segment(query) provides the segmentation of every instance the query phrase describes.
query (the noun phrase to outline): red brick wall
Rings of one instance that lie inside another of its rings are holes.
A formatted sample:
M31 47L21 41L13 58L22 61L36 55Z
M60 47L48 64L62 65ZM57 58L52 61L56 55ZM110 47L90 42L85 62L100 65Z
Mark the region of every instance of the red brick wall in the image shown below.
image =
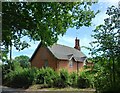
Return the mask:
M54 69L55 71L57 67L57 61L50 52L47 48L42 47L40 48L39 49L31 62L31 65L35 67L39 68L43 67L45 63L44 63L47 58L48 62L48 66Z
M68 72L74 72L72 71L77 72L77 62L73 61L73 66L71 68L69 65L69 61L67 60L62 60L58 62L59 65L58 66L59 70L63 68L68 70Z

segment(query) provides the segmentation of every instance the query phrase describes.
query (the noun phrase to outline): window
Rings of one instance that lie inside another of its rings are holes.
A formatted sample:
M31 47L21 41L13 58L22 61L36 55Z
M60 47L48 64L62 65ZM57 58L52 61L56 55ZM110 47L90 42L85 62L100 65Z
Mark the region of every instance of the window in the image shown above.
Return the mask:
M41 59L46 60L46 52L44 51L43 50L41 54L40 52L40 55Z
M69 62L69 66L72 67L73 67L73 61L71 59Z
M44 67L48 67L48 60L45 60L44 65Z

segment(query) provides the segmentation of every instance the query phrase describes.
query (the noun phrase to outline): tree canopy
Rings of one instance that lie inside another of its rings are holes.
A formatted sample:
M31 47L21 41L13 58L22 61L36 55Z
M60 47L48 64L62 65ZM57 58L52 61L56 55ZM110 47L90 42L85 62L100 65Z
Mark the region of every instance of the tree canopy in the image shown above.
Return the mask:
M57 42L59 34L60 35L64 35L67 29L71 27L75 27L78 29L83 26L89 26L91 25L91 21L95 16L97 13L96 11L96 13L89 7L94 3L88 2L3 2L2 5L3 10L2 11L2 23L2 43L7 49L11 45L15 47L16 47L17 50L21 50L29 46L28 42L20 40L25 36L29 37L30 40L38 41L42 41L45 45L51 45Z
M21 67L25 68L26 67L30 67L29 57L28 56L20 55L22 56L15 57L13 61L14 62L19 62Z
M95 65L95 69L97 73L96 76L97 81L96 84L97 84L96 87L97 87L99 91L103 92L104 91L113 91L115 93L119 90L120 86L120 84L118 83L120 79L120 61L120 29L120 9L115 7L116 6L112 6L108 8L106 14L110 15L109 16L108 18L104 19L104 24L97 26L95 30L94 31L95 34L92 36L96 39L95 40L93 43L94 46L91 52L91 53L93 56L94 61Z

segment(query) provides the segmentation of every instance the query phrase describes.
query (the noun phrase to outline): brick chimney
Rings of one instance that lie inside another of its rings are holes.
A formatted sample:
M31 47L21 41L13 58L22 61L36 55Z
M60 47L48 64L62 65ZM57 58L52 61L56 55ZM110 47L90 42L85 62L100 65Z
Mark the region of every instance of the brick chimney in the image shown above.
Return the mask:
M75 43L75 47L74 48L80 51L79 38L78 40L76 36Z

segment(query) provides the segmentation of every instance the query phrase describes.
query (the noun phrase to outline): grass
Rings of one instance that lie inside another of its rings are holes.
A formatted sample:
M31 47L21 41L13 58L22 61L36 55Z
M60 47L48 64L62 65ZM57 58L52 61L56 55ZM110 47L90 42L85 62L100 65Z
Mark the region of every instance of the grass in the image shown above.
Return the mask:
M87 91L85 92L89 91L90 93L94 93L95 91L95 89L87 88L84 89L76 88L69 87L65 88L41 88L41 85L37 84L38 85L33 85L28 88L27 90L32 90L32 91L36 90L47 91L80 91L82 92Z

